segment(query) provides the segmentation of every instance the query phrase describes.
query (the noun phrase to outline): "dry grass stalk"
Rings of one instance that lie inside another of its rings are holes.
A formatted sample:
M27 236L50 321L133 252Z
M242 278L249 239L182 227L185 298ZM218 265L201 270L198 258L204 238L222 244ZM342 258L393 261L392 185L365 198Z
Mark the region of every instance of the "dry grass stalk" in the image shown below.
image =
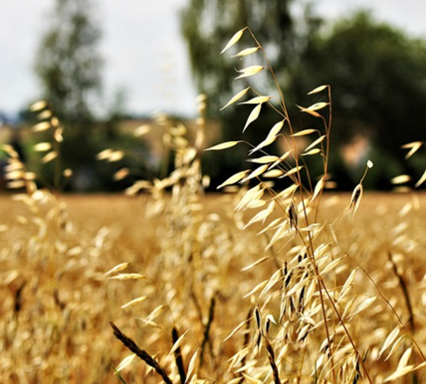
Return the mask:
M275 358L275 354L273 349L267 338L264 338L265 345L267 350L268 356L269 361L272 369L274 381L275 384L281 384L281 380L280 380L278 368L276 364Z
M202 368L204 361L204 353L206 344L209 344L211 353L213 356L212 343L210 337L210 330L213 320L214 320L215 306L216 301L214 297L212 297L210 303L210 305L208 317L207 321L205 325L204 334L203 340L201 344L200 355L200 368Z
M181 384L185 384L186 382L186 374L183 361L180 345L174 352L175 357L175 361L178 368ZM178 341L179 337L176 327L173 327L172 332L172 338L174 344Z
M173 384L172 380L169 377L164 369L158 363L158 362L145 351L140 349L134 341L121 332L119 328L115 326L111 321L110 326L112 327L113 331L115 337L122 342L125 347L135 354L148 365L154 369L162 378L166 384Z
M410 328L411 333L414 337L415 331L415 326L413 309L407 285L403 277L399 271L391 253L389 252L388 254L389 260L392 266L393 271L398 280L399 285L403 293L403 295L407 309L408 313L408 321Z

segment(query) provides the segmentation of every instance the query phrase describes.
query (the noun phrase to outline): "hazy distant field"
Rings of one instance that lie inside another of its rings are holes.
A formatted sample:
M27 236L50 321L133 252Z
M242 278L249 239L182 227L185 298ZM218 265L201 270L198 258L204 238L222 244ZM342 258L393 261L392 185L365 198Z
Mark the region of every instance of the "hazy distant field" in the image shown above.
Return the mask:
M144 216L146 205L151 199L149 195L142 195L138 197L127 197L121 194L107 195L96 195L65 195L60 198L68 205L70 218L77 223L86 226L93 226L94 229L104 225L113 226L131 230L126 234L131 236L142 229L133 223L136 219L136 224L146 223ZM382 193L378 192L365 192L359 211L358 219L362 220L363 213L367 215L387 211L388 217L392 217L400 211L406 203L411 201L411 194ZM16 220L16 216L25 212L22 203L13 201L13 194L2 194L0 198L0 214L2 219L1 223L11 223ZM325 194L327 209L323 209L324 215L340 212L349 205L351 194L347 193ZM207 194L204 200L208 209L220 211L234 208L232 199L232 195ZM418 193L417 195L420 205L419 216L426 212L426 194ZM129 215L132 219L129 223Z
M189 330L181 349L186 367L196 350L204 356L197 369L199 377L218 378L224 383L238 377L238 373L229 373L227 360L245 346L244 336L237 334L226 342L222 342L253 308L254 299L242 298L287 261L290 267L293 256L282 253L279 245L264 253L268 237L256 234L262 227L255 225L242 232L237 226L248 221L249 216L234 217L232 196L214 195L203 198L191 212L171 213L170 198L161 200L154 216L146 217L147 205L152 209L153 199L144 194L139 198L103 195L81 196L65 196L60 199L67 204L59 209L56 202L37 205L33 212L21 202L11 201L12 195L2 195L0 199L0 224L8 224L0 234L1 283L0 288L0 383L119 383L110 365L116 366L130 353L114 337L108 323L112 321L163 364L176 384L179 378L175 367L167 355L172 345L171 330L174 325L181 334ZM424 250L426 246L425 230L426 195L413 200L411 195L368 194L364 196L355 218L345 217L335 231L342 248L368 272L406 324L407 312L400 288L388 260L388 252L395 253L412 300L417 341L423 346L426 341L425 317L422 303L426 303ZM361 348L364 341L370 343L371 359L375 359L386 336L397 324L394 316L388 312L383 300L379 297L374 304L362 312L363 317L349 325ZM326 195L320 213L331 223L349 204L351 194L342 194L337 197ZM148 368L136 358L121 374L127 383L161 382L152 372L143 380ZM102 275L123 261L132 263L124 272L145 275L135 280L108 279ZM352 294L377 296L374 287L358 272ZM393 363L366 361L373 375L379 368L388 374L393 372L395 364L401 356L395 351ZM344 257L341 270L335 277L337 286L343 285L345 276L357 266ZM271 258L244 273L240 270L266 255ZM142 296L141 300L122 309L123 305ZM307 340L316 345L323 342L312 337ZM190 226L197 227L197 233L187 233ZM210 318L211 327L205 333ZM267 313L277 316L276 310ZM255 335L250 334L249 344Z

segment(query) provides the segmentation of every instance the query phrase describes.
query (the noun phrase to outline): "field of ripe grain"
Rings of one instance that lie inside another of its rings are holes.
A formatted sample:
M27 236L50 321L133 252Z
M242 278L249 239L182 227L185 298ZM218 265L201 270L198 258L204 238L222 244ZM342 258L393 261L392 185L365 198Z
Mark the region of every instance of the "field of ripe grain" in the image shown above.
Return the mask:
M158 383L169 380L173 383L207 381L257 384L262 382L303 383L324 382L326 374L340 383L355 382L381 382L396 372L394 383L412 382L412 373L402 376L402 370L416 369L418 382L424 382L423 366L425 346L426 265L424 261L426 196L365 194L356 215L342 213L350 203L351 195L325 196L319 213L324 229L314 238L319 272L327 289L317 290L317 282L303 247L291 236L268 247L275 228L259 233L269 222L241 229L255 215L233 211L237 201L233 195L189 196L177 200L172 196L157 198L146 195L136 198L103 195L54 197L39 190L37 196L19 195L17 202L11 195L0 196L1 225L0 240L0 383ZM364 368L360 369L359 356L364 359ZM149 368L150 357L158 366ZM114 335L109 321L118 327ZM132 348L130 337L140 350Z

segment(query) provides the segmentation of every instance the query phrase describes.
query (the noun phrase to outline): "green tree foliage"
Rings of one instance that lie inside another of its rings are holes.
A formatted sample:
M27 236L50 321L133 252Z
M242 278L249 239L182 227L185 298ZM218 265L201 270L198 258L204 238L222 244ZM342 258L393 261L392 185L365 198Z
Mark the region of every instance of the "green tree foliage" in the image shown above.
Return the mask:
M73 168L77 177L82 173L87 171L94 162L95 144L94 129L96 125L95 108L99 106L99 98L102 85L101 76L102 60L98 52L98 46L101 36L100 31L93 19L94 9L90 0L57 0L52 14L49 20L49 27L42 38L36 58L36 70L43 87L43 96L65 128L62 155L65 164Z
M401 149L401 145L414 141L425 139L426 116L424 109L426 98L426 41L411 37L399 30L387 24L377 22L368 13L360 12L347 19L337 22L333 27L317 33L311 38L302 55L298 64L294 66L289 87L301 104L306 96L306 91L316 85L324 83L331 84L333 92L333 140L337 143L349 142L355 135L364 135L371 139L373 146L388 161L377 161L382 163L382 170L375 166L375 171L395 176L395 172L407 172L417 174L420 170L413 169L412 163L404 159L405 152ZM385 166L394 163L394 169L389 172Z
M189 4L182 14L182 33L188 44L191 65L200 91L212 97L210 102L217 106L224 103L234 90L234 85L230 80L235 73L234 64L235 60L219 54L229 39L236 31L249 25L256 32L256 36L266 44L269 51L273 52L272 63L281 67L290 60L294 42L294 30L293 21L290 11L291 0L271 0L267 2L256 0L237 0L232 2L224 0L190 0Z
M279 1L263 2L252 0L242 0L231 2L217 0L209 2L193 0L183 14L182 29L188 44L194 74L197 80L198 89L220 104L210 103L215 112L234 94L246 86L243 82L232 82L236 60L222 57L219 53L231 36L240 29L248 25L253 30L270 57L290 109L296 104L308 106L312 101L312 96L308 97L306 92L322 84L331 84L333 96L333 133L332 138L335 156L331 159L339 174L347 181L351 179L344 174L350 172L343 167L338 147L349 142L359 134L369 138L379 157L375 163L383 165L373 169L389 178L400 172L418 173L424 171L416 168L412 162L405 160L401 145L418 140L424 140L424 128L426 124L426 115L422 112L426 98L426 41L412 38L401 31L387 24L378 22L366 12L359 12L348 18L333 24L320 19L307 7L297 19L290 10L295 10L293 1ZM235 139L250 111L248 106L239 106L222 112L220 117L224 133L222 139ZM262 111L263 120L250 127L244 135L249 141L258 142L257 134L272 126L274 117L266 115ZM299 114L293 109L293 122L302 129L312 123L305 114ZM252 77L259 92L271 92L270 82ZM224 167L232 169L237 162L233 151L232 158L222 158ZM375 186L384 187L383 181L377 177ZM241 46L248 46L242 38Z
M317 22L308 11L296 24L292 11L293 0L238 0L234 1L218 0L190 0L189 4L182 14L182 33L187 42L191 65L197 84L198 90L208 96L208 117L218 119L222 127L223 140L238 137L250 111L250 106L240 106L236 108L229 108L219 114L219 110L234 94L247 86L245 80L231 81L236 75L236 70L250 64L250 58L244 59L239 68L235 68L236 60L226 55L219 54L230 38L236 31L249 25L262 43L281 82L285 83L287 79L288 69L297 58L305 43L305 37L310 35L310 30L316 28ZM224 152L218 163L216 156L213 167L207 153L204 168L213 178L221 173L233 173L244 160L244 148L239 155L237 149L231 153ZM271 79L265 78L260 74L258 91L271 92ZM262 112L264 125L275 123L276 114ZM252 128L243 135L250 141L256 142L256 124ZM253 41L245 35L241 43L253 46Z
M101 35L100 31L92 19L93 9L90 0L57 0L55 9L50 22L50 26L43 37L37 55L36 70L44 88L44 93L54 112L61 120L70 123L84 123L93 121L93 108L101 89L101 72L102 60L98 53L98 46Z

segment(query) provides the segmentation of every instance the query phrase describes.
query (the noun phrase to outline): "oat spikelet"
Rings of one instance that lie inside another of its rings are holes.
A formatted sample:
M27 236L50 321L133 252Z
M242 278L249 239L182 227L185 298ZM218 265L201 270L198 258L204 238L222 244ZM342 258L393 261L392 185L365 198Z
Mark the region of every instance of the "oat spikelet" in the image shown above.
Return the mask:
M351 200L349 208L351 210L352 208L353 212L353 215L356 215L355 214L358 209L363 193L363 188L362 184L358 184L355 188L352 194Z

